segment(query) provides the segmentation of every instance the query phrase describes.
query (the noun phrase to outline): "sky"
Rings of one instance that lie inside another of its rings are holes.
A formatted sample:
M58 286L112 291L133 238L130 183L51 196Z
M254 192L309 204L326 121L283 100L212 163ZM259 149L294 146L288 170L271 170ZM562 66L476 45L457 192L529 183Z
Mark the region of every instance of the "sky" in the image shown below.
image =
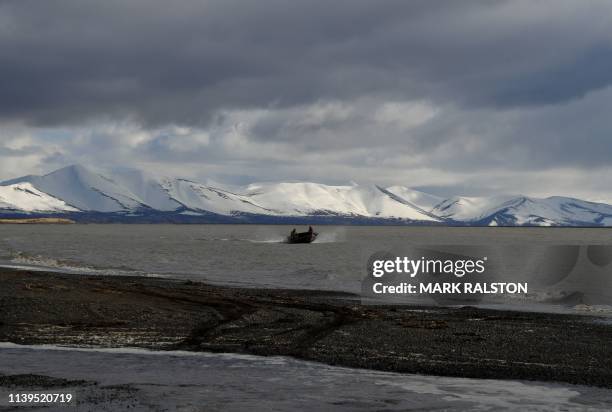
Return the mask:
M273 0L130 0L0 0L0 179L48 172L74 163L105 169L130 167L206 181L238 185L260 181L311 181L329 184L374 183L384 186L403 185L439 195L525 194L535 196L565 195L612 203L612 2L604 0L469 1Z

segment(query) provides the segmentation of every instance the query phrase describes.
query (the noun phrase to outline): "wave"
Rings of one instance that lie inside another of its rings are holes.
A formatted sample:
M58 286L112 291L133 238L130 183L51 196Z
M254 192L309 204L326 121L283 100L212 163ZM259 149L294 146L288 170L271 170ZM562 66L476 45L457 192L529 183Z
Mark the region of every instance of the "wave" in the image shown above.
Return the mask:
M162 275L151 273L146 273L126 267L114 268L108 268L96 267L78 262L67 260L57 259L40 255L30 255L23 252L19 251L13 253L9 260L0 266L17 269L25 269L30 270L60 272L84 274L103 275L143 276L152 277L165 277Z
M325 233L320 233L316 239L313 243L332 243L343 242L344 240L344 233L342 232L323 232Z
M260 239L238 238L236 237L222 238L196 238L195 240L201 241L212 242L239 242L262 243L285 243L287 238L279 235L268 238Z
M592 314L607 315L612 315L612 306L606 305L596 305L578 304L580 305L575 305L572 309L579 312L583 312Z
M29 255L23 252L16 252L10 261L12 263L18 265L67 270L77 270L91 272L97 271L98 269L72 261L56 259L39 255Z
M285 237L278 236L267 239L241 239L239 240L246 241L252 243L286 243L287 241L286 237Z
M205 237L197 237L193 240L207 242L246 242L260 244L280 244L287 243L288 234L271 233L267 230L259 233L255 233L252 238L231 236L225 237L213 237L209 238ZM317 239L313 243L330 243L345 242L345 230L336 228L332 231L319 232Z
M318 236L312 243L316 244L344 242L345 238L345 230L337 230L331 231L319 232ZM253 243L287 243L287 236L279 235L272 235L262 239L239 239Z

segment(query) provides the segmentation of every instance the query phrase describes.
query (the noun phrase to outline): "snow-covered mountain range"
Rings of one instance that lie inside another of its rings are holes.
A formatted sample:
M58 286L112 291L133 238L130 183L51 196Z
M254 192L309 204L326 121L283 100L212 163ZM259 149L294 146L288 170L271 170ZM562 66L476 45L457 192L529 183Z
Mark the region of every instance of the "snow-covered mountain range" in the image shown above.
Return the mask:
M382 187L373 185L332 186L313 183L275 183L253 184L232 190L207 185L184 179L157 176L153 174L134 170L106 173L98 173L75 164L42 176L29 175L0 183L0 216L40 215L67 216L82 221L228 222L258 222L371 223L530 226L612 226L612 205L590 202L564 197L537 198L522 196L481 197L454 197L445 199L402 186Z

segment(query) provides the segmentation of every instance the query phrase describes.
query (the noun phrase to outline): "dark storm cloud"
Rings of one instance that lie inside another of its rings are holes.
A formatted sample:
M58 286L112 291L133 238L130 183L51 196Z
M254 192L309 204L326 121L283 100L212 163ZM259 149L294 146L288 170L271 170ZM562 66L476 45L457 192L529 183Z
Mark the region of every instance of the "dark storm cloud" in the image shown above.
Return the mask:
M131 165L170 174L240 183L261 180L307 180L331 183L362 182L428 187L446 193L518 192L608 197L607 183L612 176L612 85L612 3L608 1L552 0L528 1L339 0L335 1L241 0L103 0L0 0L0 178L46 172L73 162L108 167Z
M548 104L573 100L612 82L612 52L609 33L610 3L493 1L293 1L268 0L252 1L153 1L17 0L0 2L0 117L43 125L74 124L90 118L131 118L151 125L176 124L204 125L221 109L270 107L281 108L327 100L347 100L366 96L384 99L424 99L470 107L501 107Z

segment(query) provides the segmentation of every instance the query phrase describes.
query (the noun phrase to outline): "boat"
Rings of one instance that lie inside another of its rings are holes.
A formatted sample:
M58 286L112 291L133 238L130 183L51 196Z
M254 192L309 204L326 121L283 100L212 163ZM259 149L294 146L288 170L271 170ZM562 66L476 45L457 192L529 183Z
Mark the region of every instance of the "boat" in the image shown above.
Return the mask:
M309 227L309 230L306 232L297 233L294 228L290 234L287 239L287 243L294 244L302 244L311 243L318 237L318 233L313 231L312 227Z

